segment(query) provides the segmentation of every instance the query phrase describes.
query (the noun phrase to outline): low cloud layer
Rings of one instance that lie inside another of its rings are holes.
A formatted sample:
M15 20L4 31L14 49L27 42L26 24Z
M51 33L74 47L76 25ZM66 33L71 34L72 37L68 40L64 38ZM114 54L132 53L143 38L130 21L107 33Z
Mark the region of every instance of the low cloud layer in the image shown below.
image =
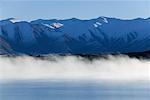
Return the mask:
M108 59L96 59L92 61L89 61L83 58L79 57L72 56L60 57L56 57L50 58L46 60L38 59L32 57L28 57L24 56L26 57L15 57L17 58L9 57L0 57L0 80L24 80L29 79L33 80L34 79L59 80L109 80L115 80L122 81L127 80L131 81L142 80L150 80L150 60L141 60L133 58L130 58L126 56L109 56Z

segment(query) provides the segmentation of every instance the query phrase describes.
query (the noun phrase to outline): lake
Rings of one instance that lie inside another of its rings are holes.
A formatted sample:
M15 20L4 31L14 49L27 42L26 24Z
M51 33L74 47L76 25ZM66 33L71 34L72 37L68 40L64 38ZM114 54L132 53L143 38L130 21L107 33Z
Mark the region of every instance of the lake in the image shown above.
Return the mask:
M29 80L31 81L19 81L5 82L1 82L0 85L0 100L150 100L150 82L141 82L143 81L135 82L129 82L123 83L125 82L107 82L101 81L103 82L85 81L65 81L61 80L57 81L47 81L41 80L37 81L33 81Z

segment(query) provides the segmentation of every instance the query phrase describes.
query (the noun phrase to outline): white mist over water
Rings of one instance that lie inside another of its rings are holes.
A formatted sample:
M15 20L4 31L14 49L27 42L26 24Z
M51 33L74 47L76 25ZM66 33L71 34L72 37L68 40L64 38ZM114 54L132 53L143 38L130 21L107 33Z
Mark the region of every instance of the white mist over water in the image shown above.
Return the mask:
M85 60L84 58L72 56L66 56L64 57L56 56L52 58L56 60L55 61L48 59L47 60L37 59L30 57L25 56L23 57L14 57L16 58L10 57L0 57L0 80L26 80L30 79L32 80L36 79L57 80L92 80L99 81L103 80L110 81L131 81L144 80L149 81L150 79L150 60L141 60L134 58L130 58L126 56L109 56L108 59L96 59L92 61Z

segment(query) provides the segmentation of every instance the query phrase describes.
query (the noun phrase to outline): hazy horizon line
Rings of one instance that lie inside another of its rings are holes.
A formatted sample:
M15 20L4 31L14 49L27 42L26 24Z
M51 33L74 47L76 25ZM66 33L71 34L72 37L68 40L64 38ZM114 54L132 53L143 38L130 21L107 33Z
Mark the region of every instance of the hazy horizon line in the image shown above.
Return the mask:
M1 19L0 17L0 21L9 20L14 20L25 21L29 22L37 20L69 20L73 19L82 20L90 20L102 18L108 18L112 19L125 20L130 20L143 19L145 20L150 18L150 16L148 17L142 17L128 18L115 17L111 16L98 16L100 17L88 18L80 18L76 17L64 18L35 18L30 20L26 19L27 20L23 19L16 18L12 17L4 18Z

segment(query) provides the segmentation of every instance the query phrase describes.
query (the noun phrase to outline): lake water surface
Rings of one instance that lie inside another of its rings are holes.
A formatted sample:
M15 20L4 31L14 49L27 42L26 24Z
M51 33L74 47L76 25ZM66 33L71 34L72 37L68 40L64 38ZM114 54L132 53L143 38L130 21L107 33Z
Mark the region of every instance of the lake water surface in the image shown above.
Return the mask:
M16 81L12 82L2 82L0 85L0 100L150 100L150 86L149 82L141 82L137 83L137 82L126 83L106 82L100 82L74 81Z

